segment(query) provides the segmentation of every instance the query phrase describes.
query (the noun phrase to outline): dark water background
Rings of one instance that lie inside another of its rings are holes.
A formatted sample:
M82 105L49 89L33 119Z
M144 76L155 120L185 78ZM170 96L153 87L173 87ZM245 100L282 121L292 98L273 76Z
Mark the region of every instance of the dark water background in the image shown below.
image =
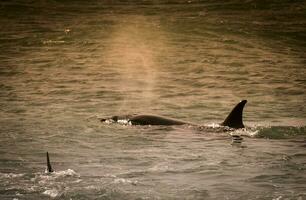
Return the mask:
M306 2L297 0L277 1L256 0L200 1L67 1L2 1L0 8L0 199L181 199L306 199L306 109ZM151 113L164 115L201 124L212 125L222 121L234 105L241 99L249 100L243 116L248 129L231 132L205 131L190 127L134 127L111 124L101 124L97 118L116 114L135 113ZM56 172L51 175L45 174L45 151L50 151L51 160ZM230 134L242 135L244 139L241 144L232 143Z

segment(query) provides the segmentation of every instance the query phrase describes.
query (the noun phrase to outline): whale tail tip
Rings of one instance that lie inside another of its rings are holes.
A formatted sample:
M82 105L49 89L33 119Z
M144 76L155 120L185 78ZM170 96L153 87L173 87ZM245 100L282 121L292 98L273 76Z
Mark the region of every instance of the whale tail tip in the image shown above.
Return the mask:
M46 153L47 163L47 172L50 173L54 172L54 170L52 168L50 161L48 152Z
M243 123L243 111L244 107L247 102L247 100L242 100L235 106L227 117L221 124L223 126L227 126L233 128L243 128L245 127Z

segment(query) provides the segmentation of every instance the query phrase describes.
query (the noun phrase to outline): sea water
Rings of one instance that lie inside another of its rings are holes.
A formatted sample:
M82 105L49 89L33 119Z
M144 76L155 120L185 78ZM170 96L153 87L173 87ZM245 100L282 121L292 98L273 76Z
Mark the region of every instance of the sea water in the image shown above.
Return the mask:
M25 199L251 199L306 199L306 112L305 107L306 93L306 1L263 1L259 0L197 1L169 0L89 1L39 1L13 0L0 1L0 199L20 200ZM204 129L188 126L133 126L121 124L101 123L98 118L132 113L157 114L208 126ZM222 122L233 107L242 99L248 100L243 116L246 128L234 131L218 131L218 123ZM45 173L47 150L55 173ZM236 141L231 135L239 135L243 140Z

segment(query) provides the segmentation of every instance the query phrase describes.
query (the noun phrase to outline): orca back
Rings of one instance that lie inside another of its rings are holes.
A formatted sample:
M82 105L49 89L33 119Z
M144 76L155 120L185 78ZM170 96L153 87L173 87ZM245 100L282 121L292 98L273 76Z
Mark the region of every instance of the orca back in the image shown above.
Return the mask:
M173 125L179 125L188 124L190 123L186 122L170 118L161 116L153 115L136 115L129 119L130 122L134 125L162 125L166 126Z

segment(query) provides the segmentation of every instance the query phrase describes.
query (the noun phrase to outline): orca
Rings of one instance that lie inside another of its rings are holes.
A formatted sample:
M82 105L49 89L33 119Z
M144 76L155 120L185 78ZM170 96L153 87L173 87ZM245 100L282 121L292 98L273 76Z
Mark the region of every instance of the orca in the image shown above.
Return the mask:
M47 169L46 169L48 173L51 173L55 171L53 170L50 162L50 161L48 152L46 153L47 161Z
M175 119L162 116L155 115L139 114L134 114L130 115L124 115L114 116L110 118L103 118L99 120L102 122L113 122L118 123L122 121L126 121L128 124L135 125L161 125L165 126L178 125L186 125L199 126L199 125L189 122L182 121L178 119ZM243 111L244 107L247 102L247 100L242 100L236 105L225 119L220 125L223 126L232 128L236 129L243 128L245 127L243 123Z

